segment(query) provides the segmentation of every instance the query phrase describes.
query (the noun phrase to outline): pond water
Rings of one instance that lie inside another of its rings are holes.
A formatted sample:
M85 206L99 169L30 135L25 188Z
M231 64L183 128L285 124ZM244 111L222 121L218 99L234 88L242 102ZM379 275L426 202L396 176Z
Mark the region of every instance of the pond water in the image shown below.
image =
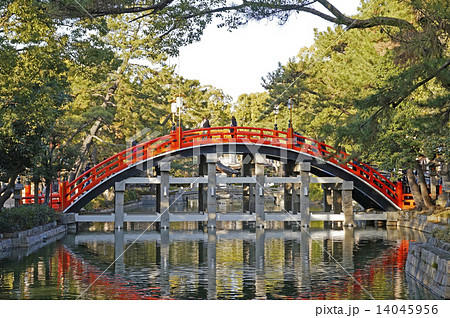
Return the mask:
M0 255L0 299L330 299L437 299L433 295L405 275L404 266L410 241L425 241L425 234L411 230L368 227L349 229L326 229L322 227L312 228L307 231L289 227L281 222L272 224L266 229L244 228L240 222L224 222L215 230L198 229L197 224L185 223L174 223L170 230L158 232L146 224L132 224L124 231L111 231L111 224L94 224L38 249L8 251Z

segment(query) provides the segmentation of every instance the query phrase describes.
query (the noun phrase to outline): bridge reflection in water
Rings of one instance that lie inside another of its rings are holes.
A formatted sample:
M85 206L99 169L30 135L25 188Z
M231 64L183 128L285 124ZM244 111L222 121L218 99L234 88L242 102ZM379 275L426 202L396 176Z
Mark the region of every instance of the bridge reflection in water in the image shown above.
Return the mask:
M0 254L0 299L235 299L370 299L369 292L375 299L430 299L434 298L426 290L405 278L404 265L410 240L421 241L425 239L423 233L398 229L369 228L329 229L311 229L310 236L307 232L289 229L220 230L198 231L192 225L164 231L133 231L95 232L91 231L68 235L61 241L49 244L38 250L15 250Z
M82 298L143 299L335 299L370 299L371 295L377 299L406 299L414 297L431 297L410 289L405 281L403 269L407 254L409 240L423 240L421 233L396 230L346 228L342 230L312 230L310 234L304 231L256 229L252 232L242 230L174 231L148 232L143 234L138 232L116 231L112 233L99 233L87 232L69 236L62 253L72 262L84 264L80 266L62 268L61 276L83 276L86 270L93 276L82 284L81 291L91 285ZM104 267L108 261L115 260L114 266L101 275L99 270L93 270L86 265Z

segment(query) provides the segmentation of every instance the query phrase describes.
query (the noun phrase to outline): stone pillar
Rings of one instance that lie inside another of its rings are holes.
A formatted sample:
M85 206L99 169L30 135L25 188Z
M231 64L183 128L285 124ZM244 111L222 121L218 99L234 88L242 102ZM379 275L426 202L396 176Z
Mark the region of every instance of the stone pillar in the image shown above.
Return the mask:
M293 176L298 178L298 182L293 183L292 186L292 198L291 196L292 202L292 206L291 211L292 209L292 214L295 214L300 213L300 204L301 198L300 200L301 192L301 178L299 178L300 165L298 164L297 164L294 169Z
M114 236L114 242L115 252L114 256L115 258L114 267L114 271L115 275L123 275L125 272L125 267L123 253L124 255L124 230L122 229L115 229Z
M21 192L24 187L24 185L20 183L16 183L13 191L14 205L15 207L19 207L21 203L21 197L22 199Z
M255 188L255 201L256 223L256 227L263 228L265 225L265 216L264 205L265 201L264 190L264 178L265 180L264 171L264 164L265 160L264 156L259 154L255 154L255 177L256 181Z
M245 183L243 185L243 212L248 212L252 211L250 202L253 194L253 184L249 184ZM253 159L253 155L243 155L242 164L241 175L244 177L248 177L252 176Z
M156 184L155 186L155 190L156 208L156 213L161 213L160 207L161 203L161 184ZM161 175L161 173L159 167L160 166L155 166L155 172L154 176L157 177Z
M334 214L338 214L342 213L342 193L338 186L334 186L332 190L333 202L333 208Z
M243 273L243 277L247 277L242 281L242 290L243 294L248 295L252 295L249 297L254 298L255 288L255 277L256 279L255 270L255 245L251 242L244 240L242 244Z
M301 229L300 240L300 276L298 280L299 286L302 290L311 291L311 285L310 262L310 247L311 239L310 235L305 231L307 230Z
M344 230L344 236L342 252L343 251L342 265L345 269L351 273L350 271L354 269L353 253L354 243L354 228L352 227L345 227Z
M265 271L265 230L258 228L256 231L255 254L255 266L256 270L255 289L256 299L266 299L266 294Z
M125 181L120 181L122 182L116 182L115 185L115 205L114 214L115 212L114 221L114 225L116 229L123 229L124 217L124 197L125 185Z
M330 212L331 212L332 204L332 198L331 185L329 184L322 184L323 194L323 208L325 213Z
M206 211L207 186L205 184L199 183L198 186L198 210L201 214L202 213ZM207 169L206 156L204 155L200 155L199 158L199 177L203 177L203 176L207 175Z
M304 162L299 164L300 171L301 185L300 202L301 224L302 227L310 227L310 220L309 193L310 177L310 173L311 167L309 162Z
M170 297L170 288L169 265L170 246L169 239L169 230L161 228L161 232L160 255L160 274L161 298L166 299Z
M292 183L284 183L284 203L282 206L286 212L292 213L292 197L293 187ZM283 176L286 177L292 177L294 172L295 162L291 160L286 160L286 162L283 162L282 167L283 165Z
M214 228L210 228L212 229L208 229L208 245L207 249L208 275L208 295L207 300L213 300L217 298L216 275L216 232Z
M430 192L431 198L432 200L436 200L437 196L437 178L436 180L437 175L436 171L436 167L433 165L434 166L430 166Z
M396 228L398 224L398 217L399 213L396 211L390 211L388 212L387 213L387 217L386 226L389 227L394 227Z
M351 181L343 181L342 188L342 209L344 213L344 226L351 227L355 226L354 225L354 219L353 206L352 202L353 202L352 196L353 186L353 182Z
M215 228L216 226L216 172L217 154L207 154L208 178L208 186L207 191L208 189L207 200L207 207L208 219L207 226Z
M159 167L161 180L160 197L160 219L161 229L169 229L169 220L170 212L169 214L170 200L170 184L169 180L170 172L170 166L171 168L170 162L159 162Z

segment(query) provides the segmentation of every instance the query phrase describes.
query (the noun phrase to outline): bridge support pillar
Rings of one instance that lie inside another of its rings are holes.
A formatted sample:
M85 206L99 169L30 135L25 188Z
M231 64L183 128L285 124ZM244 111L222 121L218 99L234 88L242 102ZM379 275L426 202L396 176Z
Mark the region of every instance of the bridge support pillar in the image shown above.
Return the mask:
M299 285L302 289L306 291L310 291L311 281L310 259L311 241L311 236L305 230L301 230L300 239L300 260L299 262L301 275L298 279Z
M171 167L170 162L159 162L160 180L161 180L160 189L160 204L159 208L160 218L160 229L169 229L169 220L170 212L169 214L170 200L170 181L169 183L170 167Z
M161 295L162 299L168 299L170 296L170 285L169 262L169 254L170 248L169 233L169 229L161 229L160 251L159 255L160 263L160 273Z
M341 214L342 212L342 190L338 187L340 187L340 184L335 184L332 188L332 206L334 214ZM334 227L342 227L342 222L340 221L336 221L338 222L333 222L332 225Z
M256 227L261 228L265 228L265 215L264 206L265 202L264 187L264 169L265 157L259 154L255 154L255 177L256 181L255 190L255 203L256 223Z
M161 190L161 184L155 184L155 191L156 211L157 213L161 213L160 208ZM159 166L155 166L154 169L154 177L157 177L161 175L160 171Z
M208 229L208 243L207 248L208 282L208 293L207 300L215 300L217 297L216 274L216 233L215 229Z
M125 272L124 255L123 257L124 251L124 233L123 229L116 229L114 233L114 256L115 260L114 265L114 273L117 275L123 275Z
M260 228L256 230L255 253L255 267L256 271L255 282L255 294L257 299L266 299L267 295L266 294L265 268L265 229Z
M353 252L354 244L354 229L351 227L347 227L345 228L344 229L344 236L342 252L342 264L345 269L351 273L351 272L354 268Z
M344 213L344 226L351 227L355 226L354 225L354 217L352 201L353 182L351 181L344 181L342 185L342 209Z
M293 184L291 183L284 183L284 202L282 206L286 212L291 213L292 213L292 202ZM294 174L295 161L287 160L283 164L283 176L286 177L292 177Z
M207 159L206 157L208 169L208 182L207 207L208 219L207 226L211 228L216 228L216 212L217 208L216 203L216 172L217 154L207 154Z
M114 218L114 225L115 229L123 229L124 217L124 202L125 182L123 181L119 182L117 182L116 181L114 190L115 192L115 199Z
M301 180L299 180L300 182L292 184L292 198L291 196L292 204L292 209L291 207L292 214L297 214L301 212L300 206L301 188ZM294 177L298 177L299 174L301 170L301 165L297 164L294 169L293 174Z
M300 202L301 224L302 227L310 227L310 207L309 196L310 178L310 174L311 166L309 162L303 162L299 164L300 171L301 185Z
M198 186L198 209L199 213L203 213L206 211L207 193L207 188L205 184L199 183ZM206 156L204 155L199 155L199 176L202 177L208 174L207 169Z
M337 186L334 186L332 190L333 204L333 208L334 214L338 214L342 213L342 193L340 189L339 190Z
M324 212L331 212L332 204L332 198L331 185L329 184L322 184L323 194L323 206Z
M251 201L253 201L253 184L244 183L243 186L243 211L245 212L249 212L254 211L254 206ZM253 175L253 155L249 154L245 155L243 155L242 164L242 171L241 175L244 177L249 177Z

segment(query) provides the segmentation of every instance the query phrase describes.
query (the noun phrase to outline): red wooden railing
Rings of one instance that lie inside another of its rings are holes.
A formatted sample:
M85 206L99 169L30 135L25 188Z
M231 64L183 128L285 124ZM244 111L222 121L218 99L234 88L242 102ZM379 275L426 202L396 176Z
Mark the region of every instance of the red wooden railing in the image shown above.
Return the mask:
M169 135L159 137L127 149L103 161L84 173L69 184L65 183L62 188L62 208L65 209L82 195L107 178L134 164L168 152L197 145L232 143L249 143L255 145L268 145L296 150L317 157L321 157L325 160L335 164L366 181L397 205L401 207L403 197L399 195L397 186L373 168L361 162L350 159L349 155L342 151L338 152L330 146L326 144L307 137L294 134L291 128L286 132L263 128L247 127L213 127L183 131L179 127Z
M25 195L21 197L20 203L23 204L44 204L45 200L45 196L44 194L40 194L39 193L37 202L35 202L35 198L34 195L31 195L31 185L25 185L24 188ZM62 206L61 202L62 202L60 193L61 193L62 184L60 184L60 188L58 192L53 192L53 190L51 187L50 192L49 201L48 205L54 209L58 211L62 211Z
M168 135L159 137L132 147L121 152L103 161L82 174L81 176L69 183L65 182L61 183L59 191L60 200L58 210L64 210L85 193L106 179L130 166L168 152L193 146L211 144L241 143L252 144L252 148L261 145L269 145L277 147L290 149L309 154L315 157L319 157L340 167L364 180L401 208L410 206L409 200L405 200L408 195L403 193L401 183L395 184L367 164L351 159L349 155L342 151L337 151L329 145L307 137L294 134L291 127L287 132L263 128L247 127L212 127L183 131L179 127ZM26 196L24 200L30 200Z

